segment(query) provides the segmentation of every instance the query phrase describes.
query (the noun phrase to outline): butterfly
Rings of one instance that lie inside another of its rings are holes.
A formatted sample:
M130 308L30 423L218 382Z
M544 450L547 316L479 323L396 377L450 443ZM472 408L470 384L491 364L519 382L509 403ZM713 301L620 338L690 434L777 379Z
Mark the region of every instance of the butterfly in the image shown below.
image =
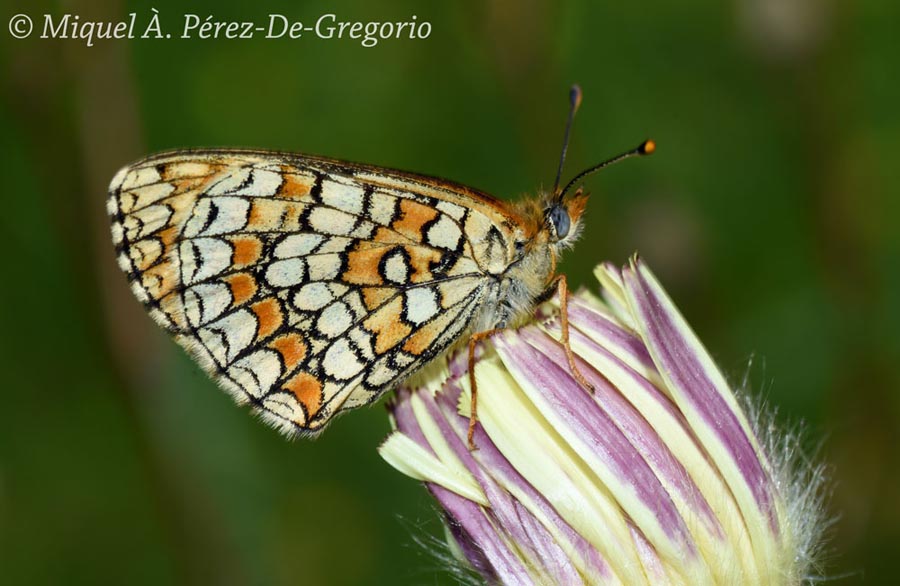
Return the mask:
M473 399L470 439L475 423L474 345L497 330L520 325L532 316L536 306L559 288L565 322L566 282L556 271L558 256L579 236L587 195L571 188L586 175L622 158L653 152L655 143L646 140L639 147L580 173L562 190L557 182L551 193L510 204L471 188L442 179L315 156L266 151L222 149L182 150L153 155L119 170L110 184L107 207L118 264L128 277L133 293L151 315L239 403L250 403L266 421L287 434L316 434L340 413L370 403L452 349L468 341ZM561 171L572 120L582 96L575 86L560 164ZM574 374L578 375L563 323L563 338Z

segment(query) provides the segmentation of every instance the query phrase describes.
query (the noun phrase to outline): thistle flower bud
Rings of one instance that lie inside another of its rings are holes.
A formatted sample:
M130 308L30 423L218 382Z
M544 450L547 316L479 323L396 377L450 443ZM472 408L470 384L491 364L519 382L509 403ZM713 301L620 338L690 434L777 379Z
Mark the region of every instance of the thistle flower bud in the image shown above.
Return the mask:
M554 315L515 331L503 331L492 337L474 368L479 388L475 451L466 444L470 399L465 357L450 360L448 371L419 388L400 390L390 407L395 430L379 449L384 459L403 473L425 482L445 512L451 549L490 584L800 584L809 577L824 525L821 503L823 477L819 468L798 468L793 461L795 443L761 433L718 368L646 265L636 258L621 271L609 264L597 268L604 301L585 293L574 296L569 303L570 340L577 366L595 390L589 394L572 376L560 338L560 320Z

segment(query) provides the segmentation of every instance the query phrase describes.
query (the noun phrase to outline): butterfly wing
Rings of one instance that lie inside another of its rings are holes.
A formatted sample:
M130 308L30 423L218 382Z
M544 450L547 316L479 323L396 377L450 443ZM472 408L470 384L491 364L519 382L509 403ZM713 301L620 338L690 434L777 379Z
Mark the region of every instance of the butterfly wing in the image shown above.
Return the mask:
M156 155L121 170L111 182L108 205L119 265L128 276L135 294L157 322L167 329L238 402L250 402L275 426L289 433L318 431L340 411L371 402L452 345L464 333L497 281L492 277L508 267L518 219L494 199L468 188L429 177L313 157L252 151L205 150Z

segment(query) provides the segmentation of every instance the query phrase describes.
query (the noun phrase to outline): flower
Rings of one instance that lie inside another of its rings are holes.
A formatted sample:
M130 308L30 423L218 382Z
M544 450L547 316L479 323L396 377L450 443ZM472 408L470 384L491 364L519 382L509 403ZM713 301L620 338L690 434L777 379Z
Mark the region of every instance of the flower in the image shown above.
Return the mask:
M597 268L604 301L583 292L569 300L570 339L579 370L595 388L591 394L573 379L560 338L559 315L545 316L544 321L494 335L475 366L479 390L475 450L468 449L466 438L470 398L465 356L450 360L442 376L432 376L421 388L400 390L390 406L395 430L379 448L383 459L402 472L425 483L445 512L450 549L487 582L509 584L799 584L810 577L823 529L821 469L797 467L794 436L773 440L744 410L740 400L647 266L636 257L622 271L607 263Z

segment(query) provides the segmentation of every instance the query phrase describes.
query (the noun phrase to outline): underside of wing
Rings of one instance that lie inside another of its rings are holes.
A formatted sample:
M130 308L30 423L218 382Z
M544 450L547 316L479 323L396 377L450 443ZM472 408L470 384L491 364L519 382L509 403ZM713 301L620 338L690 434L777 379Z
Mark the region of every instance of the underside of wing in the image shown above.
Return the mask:
M197 358L198 362L239 400L252 402L275 427L291 432L316 432L341 410L370 402L452 345L465 331L495 282L493 275L505 269L516 220L486 195L435 179L311 157L251 151L184 151L152 157L121 170L111 182L108 206L119 264L129 277L133 291L155 319Z

